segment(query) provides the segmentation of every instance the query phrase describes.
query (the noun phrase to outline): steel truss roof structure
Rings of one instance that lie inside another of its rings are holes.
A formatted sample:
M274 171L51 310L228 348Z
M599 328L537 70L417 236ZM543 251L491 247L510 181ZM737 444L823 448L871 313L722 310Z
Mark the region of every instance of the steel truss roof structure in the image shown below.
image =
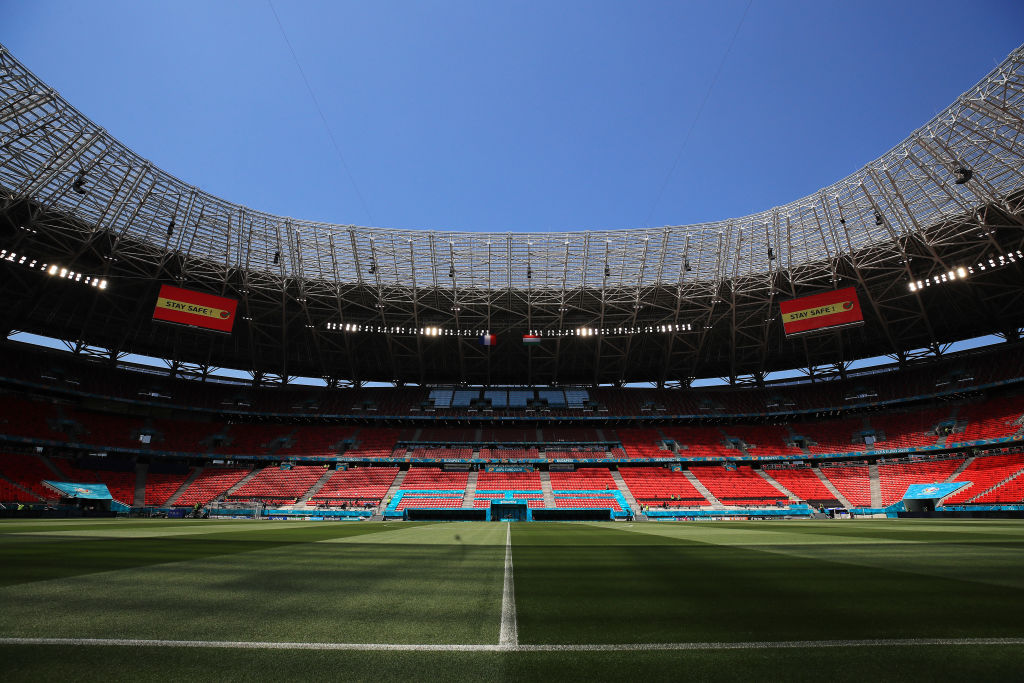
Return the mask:
M0 47L0 247L18 256L1 260L0 310L6 329L35 332L105 349L113 357L129 352L158 356L202 372L212 366L250 369L259 377L319 376L340 384L375 380L418 383L516 384L653 382L681 386L702 375L757 380L769 371L796 367L841 369L856 357L937 353L949 342L990 332L1017 337L1024 320L1019 252L1024 246L1024 47L1018 49L969 91L883 156L838 182L789 204L747 216L705 224L641 229L545 233L472 233L333 225L271 215L212 196L158 169L81 114ZM812 338L786 339L778 313L778 301L850 284L858 288L866 325ZM240 317L232 335L223 336L153 323L149 320L160 282L240 299ZM103 291L25 265L47 263L110 282ZM540 345L523 348L518 337L531 331L543 337ZM975 265L969 278L946 282L947 273ZM497 334L497 347L480 346L478 335ZM935 281L916 292L908 284Z

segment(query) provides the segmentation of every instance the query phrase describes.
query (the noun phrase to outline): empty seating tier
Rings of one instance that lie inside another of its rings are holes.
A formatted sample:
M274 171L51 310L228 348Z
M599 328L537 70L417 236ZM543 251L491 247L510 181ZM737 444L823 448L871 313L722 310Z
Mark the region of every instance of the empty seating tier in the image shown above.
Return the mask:
M819 470L854 507L871 507L871 498L869 469L867 465L822 465Z
M344 470L340 469L333 472L317 493L313 495L307 504L311 505L378 504L390 488L399 472L398 467L361 467Z
M406 490L428 490L465 491L469 476L469 471L445 471L439 468L423 467L413 467L407 472L400 488Z
M802 500L814 506L837 507L841 504L810 467L802 467L800 468L783 468L766 470L767 474L785 488Z
M1017 473L1013 478L1006 482L997 486L984 494L976 498L973 502L979 504L1011 504L1024 502L1024 474Z
M248 469L224 468L207 468L197 477L174 503L175 506L191 506L197 503L203 505L223 494L250 473Z
M726 505L754 506L780 504L786 502L786 496L762 478L750 467L740 466L733 470L722 467L711 466L707 467L694 467L690 471L720 502Z
M550 472L549 475L552 489L556 491L573 490L590 490L617 489L618 487L609 470L605 468L586 468L570 472Z
M257 472L255 476L229 495L230 500L266 500L295 502L304 494L325 474L326 470L323 466L267 467Z
M178 490L191 474L191 470L187 473L180 474L158 473L151 472L147 474L146 481L144 505L157 507L165 505L168 499Z
M618 470L637 502L642 505L672 507L676 506L689 507L703 506L712 504L699 492L683 472L657 467L622 467Z
M512 490L517 490L521 491L532 490L540 491L542 487L539 472L491 472L481 471L478 475L476 486L477 491Z
M1013 477L1024 468L1024 454L1004 454L998 455L978 457L959 474L955 477L954 481L971 483L943 500L943 505L952 505L970 502L1001 482Z
M52 470L37 456L20 454L0 454L0 475L35 494L40 500L51 500L57 498L57 494L40 483L45 479L53 480L58 478ZM12 501L16 502L19 500L12 497ZM11 495L17 495L15 489Z
M946 460L930 461L913 461L879 464L878 468L882 499L882 505L887 506L901 500L909 485L914 484L939 483L943 482L950 477L963 462L963 458L951 458Z

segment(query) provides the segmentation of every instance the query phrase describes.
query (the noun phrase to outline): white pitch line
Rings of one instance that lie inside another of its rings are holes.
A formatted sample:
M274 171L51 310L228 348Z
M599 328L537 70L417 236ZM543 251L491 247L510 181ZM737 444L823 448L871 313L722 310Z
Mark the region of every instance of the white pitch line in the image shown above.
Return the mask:
M528 644L509 647L495 644L412 644L366 643L225 641L80 638L36 638L0 637L0 645L116 646L138 647L279 650L361 651L394 651L537 652L559 651L564 652L609 651L694 651L845 648L927 646L977 646L1024 645L1024 638L920 638L898 639L725 642L642 643L628 644Z
M506 548L500 631L498 647L502 649L516 649L518 645L518 635L514 592L513 569L511 544L510 523L507 523Z

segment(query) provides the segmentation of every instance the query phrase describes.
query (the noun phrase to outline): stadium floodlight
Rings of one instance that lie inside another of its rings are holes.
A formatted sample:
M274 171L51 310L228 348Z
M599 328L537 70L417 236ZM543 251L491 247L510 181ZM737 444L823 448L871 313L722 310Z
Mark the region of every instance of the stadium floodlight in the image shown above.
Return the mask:
M173 218L169 222L166 234L168 238L171 238L173 235L175 227L175 222Z
M884 224L884 220L883 216L879 213L875 213L875 224L879 226L883 225Z
M769 246L767 249L767 256L769 261L774 261L776 257L775 256L773 249Z
M973 170L967 167L958 167L955 171L955 178L954 183L958 185L965 184L973 178Z
M278 265L280 261L280 251L275 251L273 258L273 263L274 265Z
M86 173L83 169L77 173L77 174L72 184L73 191L82 195L87 194L88 191L85 189L84 185Z

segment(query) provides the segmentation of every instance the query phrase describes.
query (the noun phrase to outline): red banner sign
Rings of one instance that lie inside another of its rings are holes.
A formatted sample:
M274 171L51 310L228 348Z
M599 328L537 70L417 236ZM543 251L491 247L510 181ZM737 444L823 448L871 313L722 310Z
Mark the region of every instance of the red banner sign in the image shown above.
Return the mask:
M823 293L788 301L780 302L780 310L786 335L802 334L844 326L863 323L863 317L855 288L849 287L842 289Z
M238 300L221 297L162 284L153 315L154 319L224 332L231 332L233 326Z

